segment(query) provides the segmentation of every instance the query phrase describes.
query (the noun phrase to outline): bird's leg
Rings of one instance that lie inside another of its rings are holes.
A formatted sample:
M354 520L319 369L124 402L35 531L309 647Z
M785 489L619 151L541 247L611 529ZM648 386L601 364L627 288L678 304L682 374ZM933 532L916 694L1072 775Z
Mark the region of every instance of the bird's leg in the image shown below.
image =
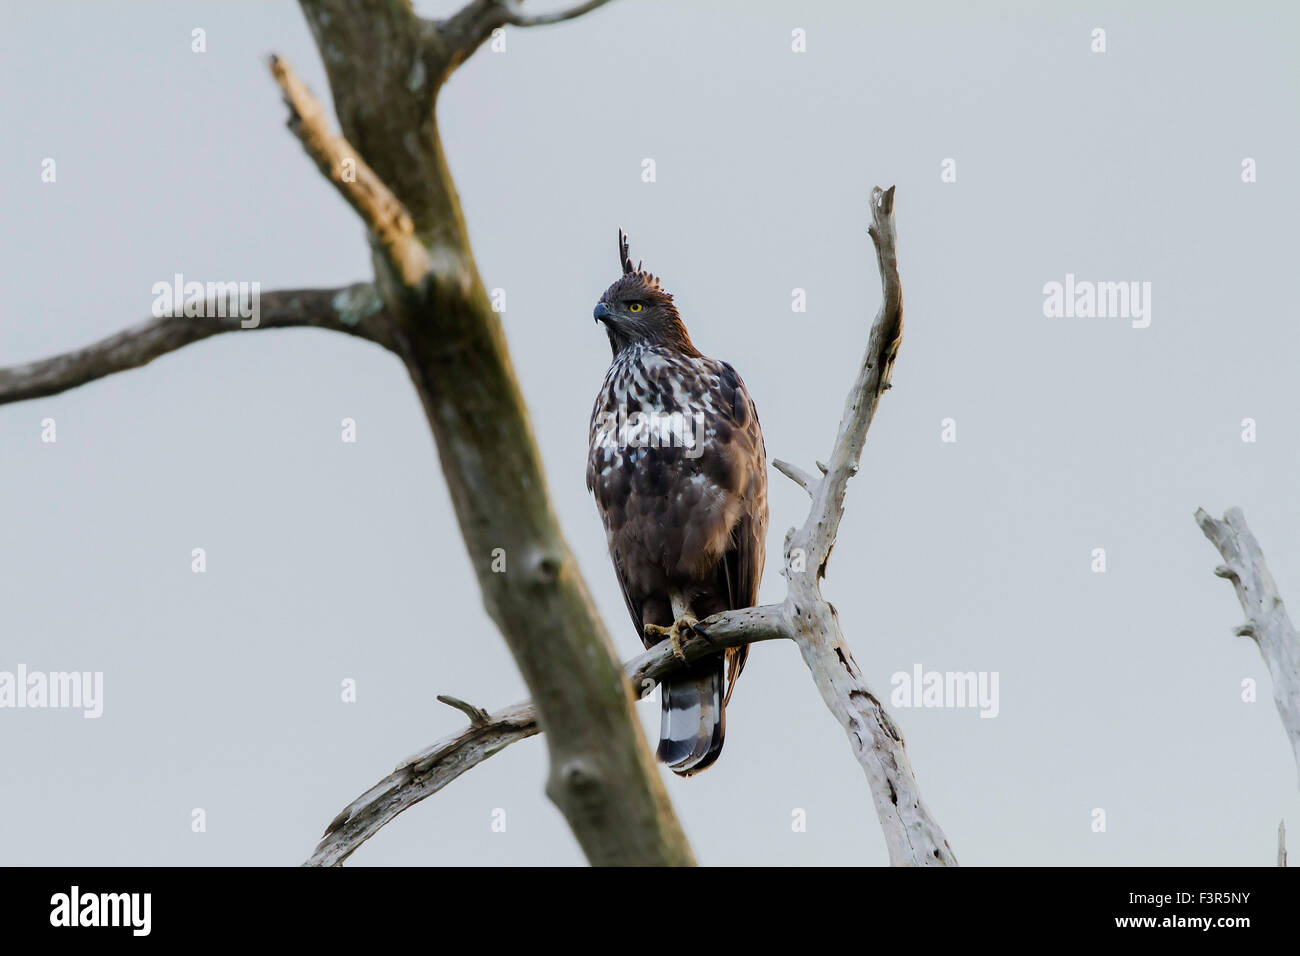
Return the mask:
M687 615L676 620L670 630L670 637L674 656L682 662L686 663L686 657L683 648L683 632L694 632L695 626L698 622L693 616Z
M671 634L671 627L664 627L650 623L644 624L643 631L645 637L651 639L651 646L662 642L665 638L669 638Z
M655 637L659 639L654 643L661 643L666 636L671 643L673 655L683 663L687 662L683 647L684 642L689 634L697 634L707 639L707 635L702 628L698 627L698 620L691 615L687 614L677 619L670 627L664 627L652 624L645 625L644 632L647 637Z

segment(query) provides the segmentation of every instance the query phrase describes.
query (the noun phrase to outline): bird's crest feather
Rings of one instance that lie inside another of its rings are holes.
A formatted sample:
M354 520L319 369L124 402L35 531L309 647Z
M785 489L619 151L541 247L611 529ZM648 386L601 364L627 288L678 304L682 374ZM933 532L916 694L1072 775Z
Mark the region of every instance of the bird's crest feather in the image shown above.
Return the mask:
M618 232L619 254L620 265L624 276L636 276L641 278L646 286L655 289L660 289L659 279L651 273L646 272L643 268L643 260L639 261L634 268L630 257L628 236L620 226Z

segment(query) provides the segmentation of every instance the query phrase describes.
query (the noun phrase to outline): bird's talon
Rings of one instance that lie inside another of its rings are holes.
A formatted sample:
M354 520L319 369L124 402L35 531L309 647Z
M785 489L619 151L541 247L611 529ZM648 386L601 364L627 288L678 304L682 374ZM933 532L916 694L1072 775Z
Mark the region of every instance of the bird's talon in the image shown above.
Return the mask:
M675 624L670 630L670 640L674 657L683 663L687 660L683 647L680 630Z

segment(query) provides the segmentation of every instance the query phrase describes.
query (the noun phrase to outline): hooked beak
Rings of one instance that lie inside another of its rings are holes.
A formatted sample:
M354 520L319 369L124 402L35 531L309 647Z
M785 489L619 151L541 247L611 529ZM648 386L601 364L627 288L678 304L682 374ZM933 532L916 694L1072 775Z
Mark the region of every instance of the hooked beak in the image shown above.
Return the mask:
M612 318L612 314L604 302L598 302L593 313L595 322L607 321Z

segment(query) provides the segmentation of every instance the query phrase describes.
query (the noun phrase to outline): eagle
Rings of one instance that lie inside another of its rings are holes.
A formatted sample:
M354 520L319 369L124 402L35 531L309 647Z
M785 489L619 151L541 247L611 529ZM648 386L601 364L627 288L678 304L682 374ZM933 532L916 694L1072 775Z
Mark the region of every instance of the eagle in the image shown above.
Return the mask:
M586 481L602 520L612 561L632 621L647 648L668 640L680 659L682 638L690 631L708 637L698 622L720 611L755 606L764 566L768 515L765 447L754 403L738 372L728 363L707 357L694 347L670 294L639 264L633 268L626 235L619 229L620 276L604 293L594 308L594 321L605 326L613 356L592 410ZM703 658L677 671L662 684L659 759L678 775L689 776L712 766L723 749L725 710L748 655L747 645Z

